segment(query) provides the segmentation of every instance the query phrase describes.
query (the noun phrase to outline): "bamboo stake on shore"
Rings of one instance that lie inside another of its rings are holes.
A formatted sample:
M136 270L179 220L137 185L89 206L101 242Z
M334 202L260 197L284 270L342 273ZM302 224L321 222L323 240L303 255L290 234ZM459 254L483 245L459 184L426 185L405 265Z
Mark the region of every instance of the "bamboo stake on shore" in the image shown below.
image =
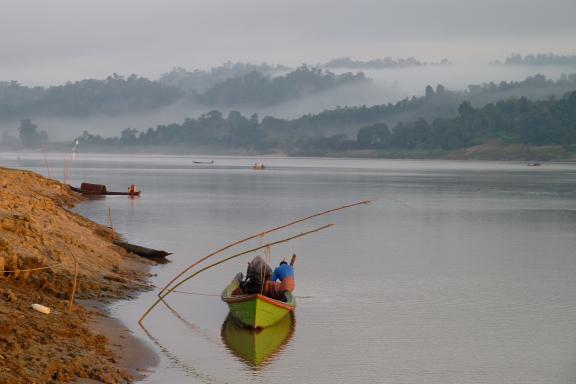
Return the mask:
M69 167L68 161L66 155L64 155L63 174L64 180L64 184L68 184L69 172L69 170L68 165Z
M263 236L278 230L283 229L298 223L320 216L337 211L356 206L371 203L373 200L364 200L362 201L323 211L317 213L285 224L256 234L234 242L227 245L203 257L192 264L178 274L163 287L158 294L159 298L164 292L169 287L179 278L195 266L211 257L216 255L230 248L258 237Z
M112 238L114 242L116 239L115 231L113 226L112 217L111 208L109 207L108 211L109 215L109 219L110 227L112 231Z
M46 148L44 144L45 144L41 134L38 134L39 139L41 148L43 153L44 161L48 176L49 179L52 179L50 169L48 163Z
M73 311L72 310L75 296L76 287L77 285L78 267L78 261L75 257L75 267L73 284L72 291L69 304L69 312Z
M140 325L142 322L155 306L163 300L167 296L180 286L197 275L211 268L237 257L279 244L288 242L294 239L332 227L335 224L328 224L321 227L287 238L273 242L235 254L205 267L195 272L172 287L170 288L153 303L144 313L138 321Z
M46 170L47 170L48 178L51 179L51 174L50 169L48 163L47 155L45 151L44 152L44 162Z

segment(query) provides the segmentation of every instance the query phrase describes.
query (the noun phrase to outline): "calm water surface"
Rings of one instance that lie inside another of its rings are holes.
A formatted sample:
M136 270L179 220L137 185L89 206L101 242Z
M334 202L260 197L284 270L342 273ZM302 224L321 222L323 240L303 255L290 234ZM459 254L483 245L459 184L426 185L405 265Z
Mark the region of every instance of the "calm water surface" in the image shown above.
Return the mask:
M106 224L108 207L112 208L115 227L132 242L173 252L172 263L154 268L154 284L161 286L194 260L229 242L312 213L367 198L378 198L370 206L355 208L307 222L241 246L238 251L331 222L336 227L273 249L270 258L273 265L294 252L298 254L296 269L298 304L294 319L264 335L245 334L225 323L228 308L216 297L237 271L243 271L250 256L237 259L205 273L182 287L182 291L209 294L205 296L175 293L146 319L145 330L136 325L136 320L155 297L155 292L142 293L136 300L115 304L114 313L161 355L161 363L145 381L152 383L494 383L575 383L576 375L576 165L546 164L541 167L528 167L523 163L309 159L267 159L215 157L215 165L195 165L192 160L211 160L181 156L101 156L81 154L72 164L70 176L73 185L85 181L106 184L110 190L125 190L133 182L143 190L142 198L110 197L78 205L77 212ZM46 174L41 155L0 153L1 164L30 169ZM50 155L53 176L62 177L62 155ZM256 160L270 167L263 172L249 169Z

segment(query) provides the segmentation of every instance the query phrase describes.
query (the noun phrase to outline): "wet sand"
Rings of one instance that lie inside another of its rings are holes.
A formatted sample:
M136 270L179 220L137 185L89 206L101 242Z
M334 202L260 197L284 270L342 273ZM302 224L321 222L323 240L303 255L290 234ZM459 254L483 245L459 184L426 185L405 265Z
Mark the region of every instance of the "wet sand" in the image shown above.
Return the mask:
M115 356L117 361L123 369L127 371L135 381L143 380L151 370L159 364L159 356L152 350L140 339L136 338L124 323L110 316L106 306L101 303L91 300L82 302L83 306L96 310L88 326L90 330L98 334L104 335L109 341L108 346ZM83 384L90 384L99 383L99 381L88 379L79 379L74 383Z

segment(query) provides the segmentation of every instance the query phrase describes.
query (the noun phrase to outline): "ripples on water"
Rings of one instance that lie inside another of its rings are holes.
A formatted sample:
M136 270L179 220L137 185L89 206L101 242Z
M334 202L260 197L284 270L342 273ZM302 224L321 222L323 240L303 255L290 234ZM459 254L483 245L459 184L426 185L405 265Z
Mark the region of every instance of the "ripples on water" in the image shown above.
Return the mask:
M107 184L110 190L124 190L133 182L144 191L140 199L109 197L79 205L75 210L101 223L107 223L107 207L112 208L115 227L132 242L171 251L173 262L156 268L154 282L159 287L194 260L227 243L308 214L366 198L379 198L369 206L352 209L268 236L264 241L275 240L326 223L336 223L334 229L273 249L273 264L295 252L299 255L296 267L298 305L293 328L282 328L267 347L255 347L260 341L226 323L227 307L216 297L175 293L146 320L146 333L135 325L136 319L154 299L154 292L143 293L137 300L116 304L115 313L162 355L162 363L146 381L168 383L194 382L207 383L241 382L308 383L573 383L576 379L576 254L576 165L548 164L536 168L520 163L368 160L216 158L213 166L192 164L199 159L185 156L81 156L72 163L70 174L73 185L85 181ZM244 270L248 257L222 265L184 286L182 290L219 294L237 270ZM0 154L3 165L29 168L45 174L42 157L30 155ZM50 155L53 176L61 174L61 155ZM266 171L251 171L254 161L268 165Z

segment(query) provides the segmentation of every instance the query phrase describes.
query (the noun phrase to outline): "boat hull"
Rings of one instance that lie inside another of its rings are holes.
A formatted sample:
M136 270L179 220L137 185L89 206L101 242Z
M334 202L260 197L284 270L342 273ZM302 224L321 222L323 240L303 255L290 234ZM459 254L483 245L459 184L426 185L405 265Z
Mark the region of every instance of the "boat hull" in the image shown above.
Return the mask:
M111 196L115 195L126 196L140 196L141 191L131 192L133 193L127 192L100 192L83 190L79 188L73 187L71 187L72 190L76 192L80 193L84 195L99 196L105 196L109 195Z
M276 300L261 294L241 295L234 295L232 294L238 287L241 280L241 274L238 274L231 284L226 288L222 294L222 300L227 303L230 310L230 315L244 326L255 329L268 327L278 322L295 309L295 301L293 297L290 293L286 293L287 298L287 302Z

